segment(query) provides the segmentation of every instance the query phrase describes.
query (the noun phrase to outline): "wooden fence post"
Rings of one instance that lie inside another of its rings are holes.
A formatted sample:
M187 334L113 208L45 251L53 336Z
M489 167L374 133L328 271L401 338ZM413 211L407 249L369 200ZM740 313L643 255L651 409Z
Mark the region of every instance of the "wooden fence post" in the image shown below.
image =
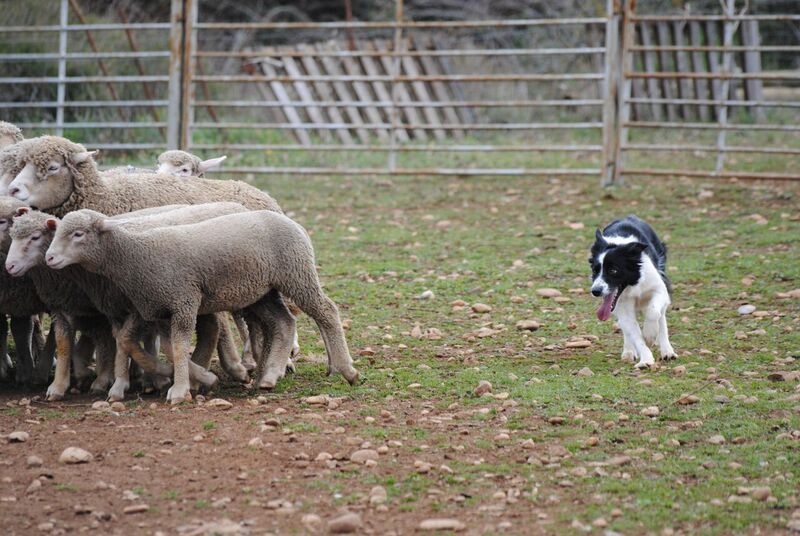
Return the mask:
M69 21L69 11L68 0L62 0L60 7L59 53L58 70L57 100L56 117L56 135L63 136L64 113L64 106L66 94L66 85L64 81L67 73L66 56L68 50L67 39L68 34L67 29Z
M607 14L605 44L605 76L603 90L603 145L601 179L601 187L612 185L615 175L616 145L618 141L616 125L618 121L618 114L617 101L619 89L621 63L619 59L619 48L620 32L619 21L620 17L619 4L613 0L607 0Z
M170 52L169 65L168 99L167 118L167 148L172 150L180 148L181 118L181 101L182 85L181 81L182 65L184 6L183 0L172 0L171 5L169 45Z
M621 33L621 48L619 53L620 63L620 90L618 96L618 111L617 126L615 134L616 138L616 150L613 183L621 185L623 181L624 159L625 155L624 150L628 140L629 132L627 124L630 120L631 110L630 102L632 87L632 79L624 74L633 71L633 55L630 49L634 46L635 38L635 24L631 19L634 14L636 0L620 0L622 6Z
M193 81L195 65L194 53L197 41L194 27L198 19L199 0L184 0L183 46L182 53L181 99L180 148L188 150L191 145L193 116L194 86Z

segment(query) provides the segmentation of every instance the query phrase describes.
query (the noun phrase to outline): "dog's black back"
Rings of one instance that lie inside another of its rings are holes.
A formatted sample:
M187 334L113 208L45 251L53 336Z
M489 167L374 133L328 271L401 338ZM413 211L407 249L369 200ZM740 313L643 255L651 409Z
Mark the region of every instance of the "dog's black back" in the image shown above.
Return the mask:
M667 246L661 241L652 227L635 215L630 215L622 219L615 220L603 229L602 236L608 237L617 236L634 236L638 241L646 246L643 251L650 257L668 289L671 293L671 284L666 274ZM593 257L597 256L604 250L614 246L600 239L600 232L591 252Z

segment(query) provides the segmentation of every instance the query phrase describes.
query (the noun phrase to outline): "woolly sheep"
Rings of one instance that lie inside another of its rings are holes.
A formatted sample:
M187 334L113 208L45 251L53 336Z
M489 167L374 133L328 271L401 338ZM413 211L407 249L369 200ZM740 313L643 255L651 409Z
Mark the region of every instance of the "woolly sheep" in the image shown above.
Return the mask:
M109 391L109 400L122 400L129 385L128 372L128 355L133 356L144 370L151 374L169 377L173 374L169 366L159 364L155 356L137 352L135 341L145 336L138 336L138 324L130 324L125 329L126 321L136 312L132 304L111 280L76 266L64 271L63 276L83 291L97 310L108 318L116 334L117 344L114 371L114 384ZM14 240L6 265L8 270L22 275L35 266L44 266L44 254L52 239L53 231L46 223L53 216L21 207L11 232ZM249 380L247 372L241 364L225 319L211 315L197 319L197 342L193 359L207 368L214 347L218 349L221 363L226 372L237 381L244 382ZM210 205L161 207L125 214L125 225L135 229L146 229L161 225L174 225L246 209L237 203L219 203ZM213 386L217 380L213 374L193 365L192 377L207 386Z
M252 210L269 210L282 213L280 206L266 193L244 182L228 180L222 181L188 177L178 177L152 173L120 173L109 175L99 173L91 154L81 145L60 137L44 136L17 143L21 170L9 186L10 194L43 211L61 217L74 210L86 208L111 216L143 208L176 203L196 204L222 201L237 202ZM295 333L292 354L296 354L299 350ZM290 310L297 312L290 303Z
M352 385L358 380L358 372L353 366L336 306L321 289L310 239L302 227L285 216L269 211L255 211L223 216L197 223L133 233L99 213L81 209L64 217L47 252L47 264L56 269L68 269L74 263L114 280L131 300L146 321L169 317L175 371L173 385L168 394L171 404L190 398L187 362L189 339L196 315L220 311L241 310L260 321L259 330L268 337L260 343L264 351L259 357L266 365L258 387L271 388L284 372L291 346L294 318L283 303L281 295L291 298L300 309L313 318L319 327L328 356L328 370L341 372ZM131 266L147 266L146 270L130 270Z
M11 123L3 121L0 121L0 148L3 148L21 141L24 139L22 132L17 126Z
M214 180L149 173L120 173L106 178L99 172L90 152L81 145L60 137L44 136L23 141L18 144L21 170L9 186L10 194L38 209L60 217L74 210L89 208L107 215L114 215L143 208L176 203L196 204L223 201L239 202L249 209L282 212L276 201L266 193L244 182L229 180Z
M16 382L20 384L48 382L52 359L48 363L42 347L37 353L33 337L34 325L34 316L45 311L45 306L40 300L31 280L13 278L3 270L0 274L0 313L2 317L0 324L0 378L5 379L9 378L11 365L7 352L7 325L6 315L11 316L11 330L17 351ZM11 242L8 232L11 219L2 216L6 213L16 210L20 204L18 200L6 197L0 197L0 260L4 262ZM34 357L36 357L36 367L34 370Z
M163 153L158 157L157 162L156 172L161 173L179 176L185 176L204 177L204 173L218 167L228 157L223 155L219 157L205 160L202 160L194 154L179 150L171 150Z

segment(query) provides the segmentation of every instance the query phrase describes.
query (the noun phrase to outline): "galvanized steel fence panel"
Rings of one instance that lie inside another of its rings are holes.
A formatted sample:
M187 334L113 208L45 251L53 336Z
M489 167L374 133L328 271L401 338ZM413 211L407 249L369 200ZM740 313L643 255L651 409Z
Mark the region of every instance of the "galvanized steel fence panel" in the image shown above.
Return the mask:
M0 86L56 87L52 97L40 100L0 102L0 114L53 110L52 121L17 121L20 127L37 133L92 132L98 129L112 133L96 143L75 137L93 147L111 151L150 150L173 148L210 152L237 151L244 163L224 170L228 173L294 174L511 176L516 175L600 175L605 185L632 175L800 179L798 172L736 171L726 169L731 153L794 158L800 153L800 128L764 111L800 109L799 99L781 100L762 95L761 83L800 81L800 71L762 71L760 55L800 51L798 44L762 45L758 39L758 24L800 22L800 14L766 15L735 11L734 0L725 0L725 14L652 15L634 12L631 0L607 0L605 17L461 21L409 21L404 18L402 0L396 0L395 20L336 22L203 22L199 0L172 0L170 21L130 23L121 11L122 23L87 24L76 0L61 0L58 25L0 27L0 35L42 32L58 35L57 51L0 53L2 62L55 62L57 75L0 76ZM359 31L358 47L316 44L225 50L197 46L216 32L267 32L269 38L283 31ZM583 41L566 46L470 48L457 39L442 40L440 32L536 31L581 28ZM714 154L714 166L702 168L659 167L629 164L631 154ZM486 60L543 61L562 58L557 71L496 72ZM492 155L552 154L563 156L540 167L511 165L491 166ZM789 143L773 146L764 142L730 145L729 132L780 132L790 136ZM78 83L105 86L111 99L71 100L69 89ZM103 32L125 32L130 50L100 50L93 37ZM335 165L313 165L286 155L354 155ZM524 94L473 97L472 87L508 88L517 83ZM74 110L117 109L119 119L84 120ZM115 74L104 61L135 61L137 74ZM715 142L674 139L674 132L707 132L716 135ZM757 123L736 123L728 117L737 109L753 110ZM75 62L95 62L100 73L70 73ZM242 73L219 72L220 61L241 61ZM404 155L442 155L414 167ZM78 34L88 39L89 50L69 51ZM143 95L118 96L120 88L141 85ZM459 167L460 158L484 154L482 161ZM118 140L143 131L149 135L131 142ZM142 31L156 37L140 49ZM589 161L589 166L570 167L562 162ZM416 47L411 43L431 39L436 45ZM366 163L354 164L358 154L370 155ZM278 154L288 165L269 165ZM737 85L746 89L740 100L732 88ZM560 69L572 59L577 67ZM146 120L134 110L149 111Z

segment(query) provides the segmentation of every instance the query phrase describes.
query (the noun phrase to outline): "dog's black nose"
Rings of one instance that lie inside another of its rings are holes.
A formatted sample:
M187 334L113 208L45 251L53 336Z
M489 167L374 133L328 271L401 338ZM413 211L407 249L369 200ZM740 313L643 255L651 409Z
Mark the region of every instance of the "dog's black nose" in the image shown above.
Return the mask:
M602 291L599 289L592 289L591 292L593 296L598 297L602 295Z

